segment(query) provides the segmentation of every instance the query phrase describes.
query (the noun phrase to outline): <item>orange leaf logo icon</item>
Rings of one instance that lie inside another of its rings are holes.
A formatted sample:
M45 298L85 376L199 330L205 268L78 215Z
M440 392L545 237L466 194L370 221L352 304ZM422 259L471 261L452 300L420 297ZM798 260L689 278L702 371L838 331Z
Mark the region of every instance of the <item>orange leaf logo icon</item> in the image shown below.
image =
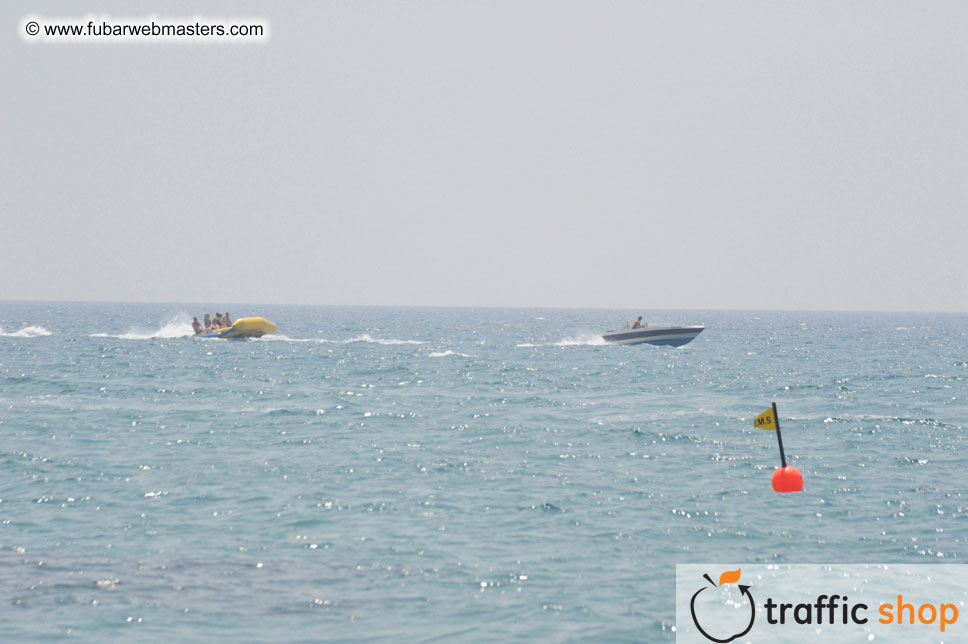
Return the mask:
M722 573L719 580L719 585L722 586L723 584L732 583L739 581L741 574L741 569L738 569L734 571L727 571Z

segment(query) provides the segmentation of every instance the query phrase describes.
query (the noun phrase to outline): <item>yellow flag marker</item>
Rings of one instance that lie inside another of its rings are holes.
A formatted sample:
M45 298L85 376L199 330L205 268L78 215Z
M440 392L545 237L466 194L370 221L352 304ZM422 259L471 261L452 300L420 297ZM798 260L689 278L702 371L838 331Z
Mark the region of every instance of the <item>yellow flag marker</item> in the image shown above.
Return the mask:
M778 426L774 409L771 407L756 417L754 425L755 427L766 430L771 430L776 431Z

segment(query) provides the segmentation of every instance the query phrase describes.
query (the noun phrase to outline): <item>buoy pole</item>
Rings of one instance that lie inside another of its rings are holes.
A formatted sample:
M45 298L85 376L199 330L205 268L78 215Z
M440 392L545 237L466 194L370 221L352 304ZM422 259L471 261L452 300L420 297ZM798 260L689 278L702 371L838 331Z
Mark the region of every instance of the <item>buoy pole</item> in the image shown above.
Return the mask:
M787 467L780 428L779 417L777 411L775 402L772 402L772 408L775 424L776 422L776 435L777 435L782 467Z
M775 402L772 402L772 409L773 420L775 424L775 429L777 436L782 465L774 471L771 481L774 491L779 492L800 492L803 488L803 481L801 473L794 467L788 466L785 457L780 429L779 417L777 411Z

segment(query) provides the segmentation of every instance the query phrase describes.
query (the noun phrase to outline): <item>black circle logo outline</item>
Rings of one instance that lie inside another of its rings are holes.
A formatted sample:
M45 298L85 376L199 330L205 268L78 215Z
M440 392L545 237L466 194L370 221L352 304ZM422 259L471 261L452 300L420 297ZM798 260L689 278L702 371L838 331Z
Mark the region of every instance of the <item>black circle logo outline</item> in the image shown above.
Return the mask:
M700 633L709 640L721 644L725 644L745 635L752 629L755 621L755 605L754 600L749 590L750 586L740 585L741 593L747 595L749 599L751 608L751 616L750 621L745 630L726 639L719 639L712 636L705 631L700 625L695 612L695 601L699 594L708 587L704 586L698 590L692 597L690 604L690 610L693 621Z

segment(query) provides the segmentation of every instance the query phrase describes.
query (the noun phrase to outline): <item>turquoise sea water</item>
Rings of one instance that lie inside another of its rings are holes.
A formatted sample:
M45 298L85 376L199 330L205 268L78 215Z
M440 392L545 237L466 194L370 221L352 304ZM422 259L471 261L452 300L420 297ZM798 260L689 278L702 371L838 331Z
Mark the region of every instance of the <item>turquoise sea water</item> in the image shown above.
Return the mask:
M0 638L4 641L253 641L674 641L676 563L739 561L798 563L967 563L968 494L965 490L968 354L968 315L684 311L640 312L653 322L707 325L706 331L686 347L604 346L598 334L632 319L638 311L290 307L229 305L234 318L260 314L279 324L279 335L259 341L198 340L188 336L195 306L0 302ZM789 460L805 475L804 493L778 496L769 485L778 457L775 434L753 429L752 419L775 400Z

